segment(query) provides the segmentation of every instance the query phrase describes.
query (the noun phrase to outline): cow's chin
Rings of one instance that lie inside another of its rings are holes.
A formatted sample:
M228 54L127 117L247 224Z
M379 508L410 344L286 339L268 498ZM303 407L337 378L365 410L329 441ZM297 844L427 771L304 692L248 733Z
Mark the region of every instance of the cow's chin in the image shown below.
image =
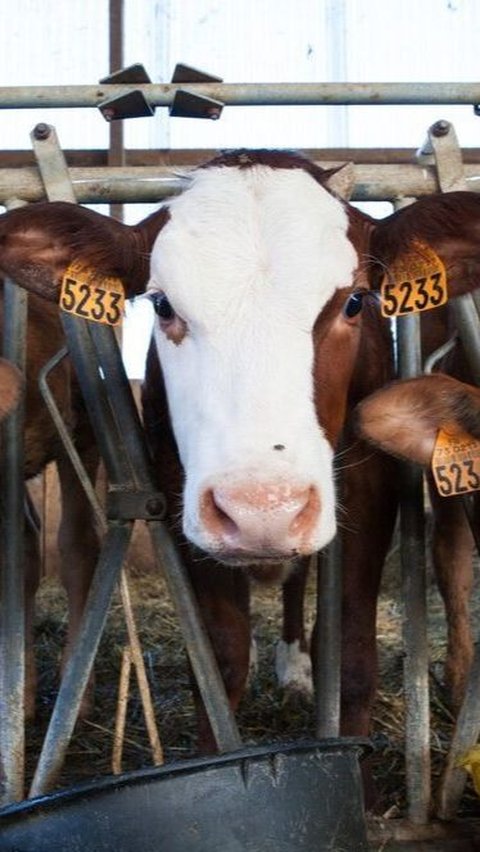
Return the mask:
M263 584L281 584L285 582L293 571L295 563L298 558L296 554L289 559L276 553L271 555L265 555L243 553L215 554L216 561L229 567L240 569L247 573L250 579Z

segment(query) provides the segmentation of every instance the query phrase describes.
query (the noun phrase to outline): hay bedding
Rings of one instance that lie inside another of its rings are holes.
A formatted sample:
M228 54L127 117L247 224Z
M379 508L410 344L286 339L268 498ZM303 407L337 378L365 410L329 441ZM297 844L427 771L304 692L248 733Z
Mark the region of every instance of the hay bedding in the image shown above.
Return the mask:
M186 664L177 622L163 579L154 568L142 572L130 571L129 581L160 733L167 762L192 756L195 746L195 725ZM383 748L374 756L374 768L380 799L380 812L399 817L405 810L403 739L404 716L402 678L401 619L398 585L399 571L398 552L395 548L390 555L383 580L377 626L380 661L380 686L373 714L373 733ZM314 736L315 724L313 702L305 698L287 699L277 687L274 676L274 644L279 635L281 611L279 593L275 589L255 587L252 604L253 626L258 645L258 670L243 701L238 717L241 736L247 744ZM96 662L96 697L94 713L90 719L77 725L64 768L58 782L59 787L111 773L111 758L119 672L126 636L120 600L116 595ZM28 729L27 772L31 776L53 704L58 683L58 663L65 632L65 604L56 580L50 578L43 582L38 598L36 635L39 684L36 721ZM452 732L452 718L441 682L441 667L445 646L445 629L441 602L430 575L429 580L429 625L431 667L432 758L435 776L440 773ZM122 770L132 770L152 765L138 691L132 675ZM315 608L315 578L311 577L308 588L306 612L309 628L313 623ZM463 800L462 813L478 816L480 812L477 798L469 788Z

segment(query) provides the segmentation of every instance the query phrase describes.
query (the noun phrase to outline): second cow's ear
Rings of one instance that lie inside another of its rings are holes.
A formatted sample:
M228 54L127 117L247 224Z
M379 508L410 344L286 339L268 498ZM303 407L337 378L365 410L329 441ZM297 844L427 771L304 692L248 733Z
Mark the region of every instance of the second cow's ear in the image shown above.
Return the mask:
M480 196L474 193L460 191L424 197L378 222L373 230L369 249L371 261L372 285L378 287L383 276L392 264L411 252L418 243L426 245L436 253L446 268L449 296L454 297L470 291L480 286Z
M0 273L11 278L22 286L50 300L58 301L61 279L67 267L74 261L93 269L102 275L121 278L127 297L143 291L148 278L151 244L156 230L152 224L144 228L143 224L135 228L127 226L115 220L75 204L60 202L44 202L12 210L0 216Z
M443 374L436 374L403 381L397 381L366 398L356 409L356 426L361 435L381 449L396 456L426 465L430 463L438 431L442 428L448 428L449 433L466 432L476 438L480 438L480 389L464 383Z

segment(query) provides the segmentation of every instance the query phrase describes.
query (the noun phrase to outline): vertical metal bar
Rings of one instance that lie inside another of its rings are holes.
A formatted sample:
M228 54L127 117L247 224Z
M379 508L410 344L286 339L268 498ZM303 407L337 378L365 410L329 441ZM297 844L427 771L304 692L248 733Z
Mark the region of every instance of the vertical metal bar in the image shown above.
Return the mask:
M96 350L91 337L91 324L72 315L62 312L61 319L67 341L68 347L99 448L102 457L105 463L109 479L113 484L135 485L135 472L122 438L128 435L128 429L125 424L120 431L116 419L108 402L106 382L100 372Z
M428 659L426 577L423 496L423 475L421 469L406 462L402 467L400 522L401 534L402 592L403 601L404 687L406 706L406 776L409 818L412 823L421 824L428 822L431 792ZM400 317L397 323L397 336L399 375L403 378L410 378L418 375L421 370L420 320L418 316Z
M25 626L24 599L25 577L24 564L25 558L24 535L24 400L6 420L2 428L2 436L4 443L4 459L2 465L2 486L3 496L2 539L3 553L0 596L1 604L0 635L0 804L23 798L25 733L24 728L25 654ZM10 281L4 281L4 331L3 354L25 373L26 345L27 294Z
M110 73L120 70L123 66L124 4L123 0L109 0L109 69ZM124 133L124 120L117 120L109 123L109 143L108 166L125 166ZM110 215L120 221L123 221L123 204L110 204Z
M130 541L133 525L132 521L111 522L104 540L100 556L92 582L75 648L68 661L64 672L30 791L30 796L42 795L50 788L63 762L79 710L82 697L90 675L100 639L105 623L113 590L117 581Z
M316 714L316 737L338 737L340 728L340 689L341 667L341 610L342 588L342 554L341 537L338 532L325 554L318 556L317 579L317 619L316 640L317 644L315 678Z
M242 745L234 716L230 708L225 689L209 640L187 572L179 557L172 540L164 524L156 521L149 521L148 526L155 554L161 553L165 576L176 610L192 667L219 751L224 752L237 749Z

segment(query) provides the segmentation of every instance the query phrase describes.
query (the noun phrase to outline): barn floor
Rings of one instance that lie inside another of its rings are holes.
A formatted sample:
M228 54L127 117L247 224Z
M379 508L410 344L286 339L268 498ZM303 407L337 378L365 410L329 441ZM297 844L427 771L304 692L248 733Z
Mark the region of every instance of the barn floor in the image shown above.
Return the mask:
M480 802L469 784L461 804L462 834L448 837L441 828L432 846L427 840L407 843L408 831L391 831L394 836L386 843L388 825L401 825L405 812L403 749L402 653L400 640L401 618L398 590L398 552L394 549L390 555L384 577L378 619L381 683L373 717L373 736L380 747L373 760L379 798L377 812L381 818L380 829L377 816L371 824L372 849L399 852L403 849L443 849L453 852L480 849L480 841L475 821L480 817ZM167 761L177 760L193 755L195 735L187 672L176 618L162 578L156 568L129 569L129 581L160 733ZM243 702L238 718L241 735L247 744L311 737L315 727L313 703L307 698L286 699L274 682L273 647L279 634L280 598L276 590L256 587L253 597L253 620L259 655L258 671ZM118 595L113 604L97 659L95 708L91 718L78 724L58 786L62 787L110 773L117 691L122 651L126 638L122 609ZM39 691L36 722L29 727L27 766L31 775L55 696L57 686L59 653L65 630L65 609L63 595L54 578L44 580L39 594L36 627ZM432 758L434 775L438 776L447 750L452 728L452 718L442 686L442 660L445 644L442 606L434 585L429 581L429 631L431 647ZM151 765L148 742L138 692L132 678L122 770L132 770ZM308 588L307 617L310 628L313 622L315 603L315 580L312 576Z

